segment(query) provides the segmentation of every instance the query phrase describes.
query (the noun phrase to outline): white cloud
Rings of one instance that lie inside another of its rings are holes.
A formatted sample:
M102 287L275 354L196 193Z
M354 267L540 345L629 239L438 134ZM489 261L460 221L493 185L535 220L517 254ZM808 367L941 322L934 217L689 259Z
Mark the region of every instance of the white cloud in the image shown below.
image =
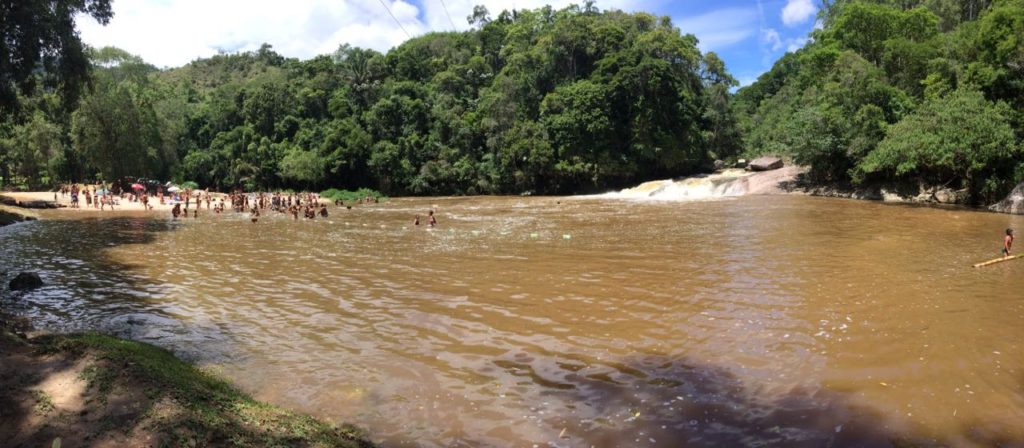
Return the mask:
M768 28L761 30L761 42L769 46L772 52L775 52L783 48L783 43L781 38L779 34L775 29Z
M783 38L776 29L768 28L761 30L760 40L762 45L763 56L765 60L774 59L774 55L784 48L788 52L796 52L808 43L810 39L806 37Z
M795 38L787 40L787 52L796 52L804 46L809 42L809 38Z
M817 8L812 2L812 0L788 0L782 11L782 21L787 26L793 26L801 24L813 17L817 12Z
M699 46L702 51L717 51L743 41L754 35L758 29L758 12L756 8L728 8L710 12L699 16L679 19L676 23L682 33L693 33L699 40Z
M94 47L115 46L142 57L146 61L161 67L181 66L195 59L214 55L221 50L230 52L256 50L262 43L269 43L282 55L304 59L332 52L343 43L385 51L405 41L409 35L416 36L431 31L450 31L453 21L458 31L469 28L466 19L474 5L484 4L494 17L511 4L502 0L444 0L452 18L450 23L440 0L421 0L422 10L411 0L383 0L401 25L400 27L378 0L222 0L116 0L113 4L115 16L105 28L86 16L78 16L78 26L83 40ZM580 2L571 0L516 0L515 9L540 7L549 3L557 8ZM643 0L608 0L598 3L600 8L643 9Z
M754 75L738 76L737 79L740 88L748 86L752 84L758 80L759 74L758 75Z

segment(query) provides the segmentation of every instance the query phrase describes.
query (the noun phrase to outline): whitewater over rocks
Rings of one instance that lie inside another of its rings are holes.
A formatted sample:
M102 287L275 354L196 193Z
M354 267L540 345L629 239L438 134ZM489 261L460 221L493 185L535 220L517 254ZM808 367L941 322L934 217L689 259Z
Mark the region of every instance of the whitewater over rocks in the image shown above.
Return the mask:
M798 176L806 170L801 166L788 166L784 168L760 172L751 172L740 169L728 169L717 173L686 178L678 180L663 180L647 182L636 187L601 195L597 197L617 199L636 199L666 201L683 201L702 200L750 195L784 194L792 192Z

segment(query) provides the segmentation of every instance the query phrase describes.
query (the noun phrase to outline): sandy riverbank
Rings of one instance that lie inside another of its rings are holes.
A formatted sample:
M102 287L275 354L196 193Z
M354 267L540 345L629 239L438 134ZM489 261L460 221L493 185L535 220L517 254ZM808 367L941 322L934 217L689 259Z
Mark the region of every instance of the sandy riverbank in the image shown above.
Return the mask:
M51 192L2 192L1 195L23 202L44 201L56 203L60 208L84 212L108 212L112 209L108 205L102 209L95 206L86 206L84 198L80 198L80 208L71 208L71 195L62 195ZM141 202L133 202L126 199L117 198L114 211L146 211ZM159 204L159 199L151 197L149 203L152 212L169 213L175 203L174 201L167 201L163 204ZM217 200L228 195L221 193L211 193L212 200ZM206 209L207 204L203 203L202 210ZM210 206L212 209L213 201Z

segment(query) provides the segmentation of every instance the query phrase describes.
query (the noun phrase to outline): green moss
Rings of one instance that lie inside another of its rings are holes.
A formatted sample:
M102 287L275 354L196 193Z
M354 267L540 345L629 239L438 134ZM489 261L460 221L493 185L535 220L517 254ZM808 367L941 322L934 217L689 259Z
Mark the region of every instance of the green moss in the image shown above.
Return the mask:
M86 382L89 389L96 389L98 394L98 398L101 403L106 403L107 398L113 388L114 381L117 375L113 368L95 363L83 369L79 376L79 378Z
M55 408L54 403L49 395L45 391L34 389L29 391L36 402L33 408L36 413L45 416L52 412Z
M159 430L166 435L169 443L176 446L194 444L198 439L200 444L248 446L311 446L356 447L372 446L357 429L350 427L338 427L307 416L295 414L265 403L258 402L221 379L180 360L168 351L148 344L93 333L65 336L47 336L40 339L41 347L46 351L71 353L81 355L89 353L106 362L108 366L92 365L82 375L93 386L108 389L116 377L142 384L150 398L157 399L166 397L181 405L184 410L183 414L175 418L158 420Z

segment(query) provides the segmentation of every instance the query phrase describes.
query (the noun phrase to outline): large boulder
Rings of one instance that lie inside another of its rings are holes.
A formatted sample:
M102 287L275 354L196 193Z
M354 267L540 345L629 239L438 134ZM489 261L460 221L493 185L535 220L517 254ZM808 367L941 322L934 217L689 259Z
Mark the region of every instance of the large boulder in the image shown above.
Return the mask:
M1020 214L1024 214L1024 182L1015 187L1005 199L989 207L990 210L1001 213Z
M43 286L43 283L41 279L37 274L28 272L20 272L14 279L10 281L9 286L10 290L15 291L34 289Z
M747 169L753 171L768 171L782 168L784 165L783 161L777 157L760 157L750 162Z

